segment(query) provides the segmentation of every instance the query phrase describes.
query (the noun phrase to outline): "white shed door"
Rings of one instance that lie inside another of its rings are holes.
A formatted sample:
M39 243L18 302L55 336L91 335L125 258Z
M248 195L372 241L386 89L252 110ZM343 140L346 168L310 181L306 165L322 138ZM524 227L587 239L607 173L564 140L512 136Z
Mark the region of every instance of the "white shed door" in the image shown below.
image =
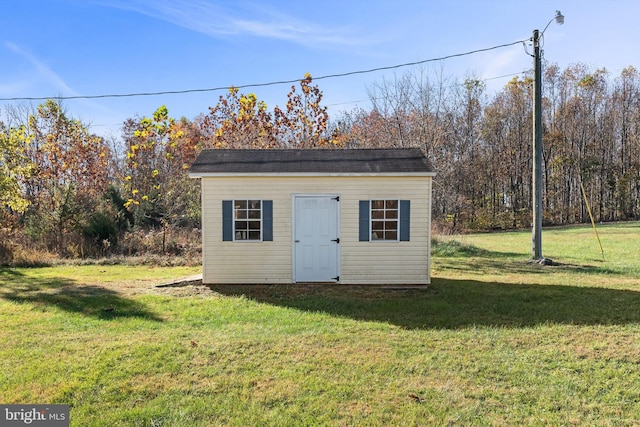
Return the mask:
M339 208L339 198L335 196L294 196L294 224L293 273L295 282L339 282L339 232L338 228Z

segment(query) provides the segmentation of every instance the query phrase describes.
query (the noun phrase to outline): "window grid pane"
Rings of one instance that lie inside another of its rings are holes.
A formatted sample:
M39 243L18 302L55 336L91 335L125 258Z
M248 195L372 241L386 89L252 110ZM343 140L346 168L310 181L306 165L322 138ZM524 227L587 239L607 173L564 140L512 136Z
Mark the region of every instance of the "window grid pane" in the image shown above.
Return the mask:
M372 200L371 203L370 221L371 227L371 240L381 240L398 241L398 226L399 200Z
M261 233L262 205L261 200L234 200L234 207L234 232L235 240L261 240Z

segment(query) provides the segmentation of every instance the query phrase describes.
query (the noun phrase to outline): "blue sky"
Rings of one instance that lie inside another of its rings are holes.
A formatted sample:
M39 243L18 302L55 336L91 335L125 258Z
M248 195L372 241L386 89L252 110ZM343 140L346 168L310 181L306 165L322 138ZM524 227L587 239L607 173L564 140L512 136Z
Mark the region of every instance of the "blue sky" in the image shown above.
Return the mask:
M636 0L463 0L362 0L284 1L161 0L3 0L0 22L0 98L16 98L116 94L201 89L298 79L307 72L316 77L438 58L529 39L534 29L543 29L559 9L566 18L563 26L551 22L544 36L544 58L563 67L580 62L594 68L607 68L615 78L625 66L640 68L640 24L640 1ZM223 91L175 95L69 100L63 101L70 115L90 124L93 131L104 136L116 135L124 118L149 115L160 105L167 105L172 116L192 119L216 103ZM472 75L487 80L490 92L501 88L513 76L531 67L531 60L520 43L509 47L426 64L421 68L428 73L441 73L454 81ZM317 81L331 113L358 107L369 109L367 89L377 82L419 69L410 67ZM241 90L245 93L253 92L271 108L284 105L290 84ZM7 104L36 104L40 101L4 101L0 101L0 114Z

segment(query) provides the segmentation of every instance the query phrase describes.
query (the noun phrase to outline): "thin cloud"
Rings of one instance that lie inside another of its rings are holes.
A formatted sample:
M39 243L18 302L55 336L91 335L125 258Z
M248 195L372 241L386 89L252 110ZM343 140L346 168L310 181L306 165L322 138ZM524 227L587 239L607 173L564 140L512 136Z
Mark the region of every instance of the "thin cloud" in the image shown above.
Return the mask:
M362 43L353 36L343 29L332 29L256 4L249 7L223 7L204 0L97 0L98 4L109 7L132 11L179 26L214 37L233 35L243 35L289 41L293 43L305 45L315 45L326 44L352 46Z
M6 41L5 46L11 51L27 60L34 68L39 76L44 79L47 83L55 88L59 92L65 95L76 96L80 94L74 90L56 73L32 54L24 49L11 42Z
M27 81L22 81L0 87L0 92L3 92L5 88L18 92L24 92L40 83L38 80L42 80L46 86L50 86L55 93L51 94L51 98L56 98L56 96L80 96L81 94L68 85L60 76L43 62L31 53L12 42L5 41L5 46L11 51L17 55L25 59L31 64L35 71L37 78ZM81 100L80 102L87 107L105 112L111 111L95 101Z

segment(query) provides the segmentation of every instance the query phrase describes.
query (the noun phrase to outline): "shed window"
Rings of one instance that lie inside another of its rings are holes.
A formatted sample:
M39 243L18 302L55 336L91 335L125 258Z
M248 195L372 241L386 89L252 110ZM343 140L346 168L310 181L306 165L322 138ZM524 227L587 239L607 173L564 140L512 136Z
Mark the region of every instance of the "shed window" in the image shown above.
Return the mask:
M361 200L359 205L360 213L360 222L359 241L409 241L410 233L410 200L385 199Z
M261 240L262 205L261 200L234 200L234 240Z
M371 227L371 240L385 240L398 241L398 222L399 200L371 200L371 219L370 223Z
M222 202L223 206L223 241L272 241L272 201L253 199L242 199L240 200L228 200Z

